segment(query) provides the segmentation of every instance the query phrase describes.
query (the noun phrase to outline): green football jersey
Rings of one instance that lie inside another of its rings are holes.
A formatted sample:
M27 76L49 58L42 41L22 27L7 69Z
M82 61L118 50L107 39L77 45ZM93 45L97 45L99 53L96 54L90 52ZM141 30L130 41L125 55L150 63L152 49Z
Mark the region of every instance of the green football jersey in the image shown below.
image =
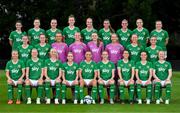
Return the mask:
M46 61L45 59L45 68L47 68L47 75L51 80L55 80L59 75L59 70L60 72L62 68L62 64L60 60L52 61L51 59L47 59Z
M48 40L48 42L50 45L55 42L55 39L56 33L59 33L57 32L61 33L63 32L59 29L54 30L56 31L52 31L52 29L50 29L46 31L46 36Z
M74 27L74 29L70 29L68 25L67 28L66 26L63 30L63 35L65 38L65 42L68 46L72 44L75 40L74 35L76 32L80 32L80 29L78 27Z
M28 35L30 40L30 44L33 46L34 46L40 42L39 38L40 34L45 34L45 30L40 28L37 32L34 28L32 28L28 30Z
M66 63L63 64L63 69L62 69L65 75L65 79L69 81L72 81L76 79L76 70L77 72L79 68L77 63L73 62L73 64L71 65L69 65Z
M140 32L137 28L135 29L134 29L132 33L135 34L139 35L138 36L138 41L139 45L143 47L144 50L147 46L147 41L149 38L149 31L145 28L143 28Z
M103 63L102 61L100 62L99 62L97 66L98 66L98 71L100 72L100 76L103 80L107 80L111 79L112 75L112 70L116 68L115 67L114 63L109 61L108 63Z
M46 43L44 46L42 46L39 44L38 43L35 47L38 51L38 56L40 59L44 60L48 58L49 58L49 52L51 48L51 46L50 45Z
M30 45L29 45L25 48L21 47L23 46L21 44L18 48L19 58L21 60L26 64L26 61L31 58L31 51L33 47Z
M92 61L89 63L85 62L87 61L82 61L80 64L80 65L79 69L82 70L82 78L85 79L93 79L94 78L94 74L96 70L97 72L97 64L96 63Z
M127 45L131 44L130 43L132 32L131 30L127 29L127 31L123 31L122 29L118 29L116 33L119 39L120 44L124 46L122 47L125 47L126 49Z
M105 46L109 44L110 42L111 44L111 34L110 30L106 32L103 27L101 30L100 28L98 35L99 33L99 37L102 41L104 45Z
M17 81L22 75L22 69L25 69L25 66L23 61L19 60L18 60L16 64L13 63L11 59L10 61L8 61L6 65L6 69L4 70L9 71L10 75L10 78L13 80Z
M135 62L140 61L140 54L143 49L141 48L143 47L136 45L138 46L135 46L131 44L129 44L126 49L129 51L130 55L130 60L133 60Z
M26 32L24 32L18 33L17 31L13 31L10 33L9 40L13 41L12 42L12 49L17 49L18 47L18 46L22 45L22 38L25 34L26 36Z
M81 35L83 39L83 42L86 44L92 40L91 36L93 32L94 33L97 33L97 30L93 28L91 31L89 31L85 28L86 29L81 30Z
M162 48L158 46L157 46L154 48L153 48L150 46L146 48L145 51L147 52L148 56L148 61L152 62L153 63L157 61L158 61L158 52L162 50Z
M161 63L158 61L154 64L154 68L156 76L161 80L166 80L168 77L168 70L171 69L172 69L172 68L171 64L167 61L163 62L165 63Z
M157 41L156 45L160 46L163 50L164 51L166 51L166 44L165 46L166 39L170 38L169 37L168 32L164 30L162 30L159 32L155 30L153 30L150 35L152 38L152 36L156 36L157 37Z
M29 59L26 64L26 67L29 68L29 79L36 80L40 79L42 71L42 68L44 68L44 64L43 60L39 59L36 61L31 60L33 59Z
M118 69L122 69L121 70L122 79L126 81L130 80L130 79L132 75L132 68L135 68L134 63L133 61L124 62L124 60L119 60L117 65Z
M140 61L136 63L135 69L138 70L138 76L140 80L145 81L149 79L150 73L150 69L152 69L152 63L148 61L147 60L146 64L142 64L142 62Z

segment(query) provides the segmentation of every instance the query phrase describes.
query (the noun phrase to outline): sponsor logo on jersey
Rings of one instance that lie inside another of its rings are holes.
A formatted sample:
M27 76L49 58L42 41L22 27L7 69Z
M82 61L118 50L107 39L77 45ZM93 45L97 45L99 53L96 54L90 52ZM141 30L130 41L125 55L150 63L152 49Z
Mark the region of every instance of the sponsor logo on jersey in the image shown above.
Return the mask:
M41 56L45 56L46 54L46 52L39 52L40 57Z
M34 36L34 39L39 39L39 36Z
M145 38L140 36L139 35L138 40L143 40Z
M164 73L165 69L161 67L157 69L159 70L157 71L163 71Z
M104 36L103 39L106 40L110 40L110 37L106 36Z
M19 71L19 69L12 69L12 71L10 72L14 73L18 73Z
M127 41L127 37L121 37L122 42L123 41Z
M94 52L98 53L99 49L94 49L96 48L92 49L92 52Z
M132 50L131 55L136 55L137 57L138 53L139 52L134 51L133 52Z
M68 34L68 38L74 38L74 35L72 34Z
M51 35L50 40L55 40L55 38L56 37L52 36Z
M87 39L85 40L91 40L91 37L89 36L84 37Z
M127 68L122 68L122 72L129 72L129 69Z
M27 57L26 58L30 55L28 54L24 53L20 55L23 57Z
M56 67L52 66L50 66L49 69L53 71L56 71Z
M38 71L39 69L39 67L32 67L32 71Z
M74 52L77 53L81 53L81 50L79 49L75 49Z
M18 42L19 42L23 41L19 38L16 38L17 43Z
M117 54L119 52L115 50L111 50L111 52L110 50L111 54Z
M83 70L86 72L87 73L92 73L92 69L87 68Z
M74 75L74 71L70 70L68 70L67 73L68 74L72 75L73 73Z
M140 73L143 74L148 74L148 71L144 70L140 70Z
M153 54L149 56L151 57L149 58L157 58L157 55Z
M162 41L162 37L158 36L157 39L157 40Z
M111 71L108 69L102 69L102 72L105 73L109 73Z

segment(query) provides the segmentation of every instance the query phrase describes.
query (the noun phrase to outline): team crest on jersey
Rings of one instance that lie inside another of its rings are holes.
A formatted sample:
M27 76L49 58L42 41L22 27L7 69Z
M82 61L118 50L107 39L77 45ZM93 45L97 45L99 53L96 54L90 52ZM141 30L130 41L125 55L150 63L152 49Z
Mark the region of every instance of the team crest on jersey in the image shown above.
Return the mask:
M95 66L91 65L91 69L92 68Z
M58 62L57 64L56 62L56 66L59 66Z
M145 32L143 32L143 35L145 35Z
M76 69L76 66L73 66L74 69Z
M165 63L165 67L168 67L167 63L166 65Z
M150 66L147 66L147 68L150 68Z
M41 64L39 61L38 65L40 66Z
M111 65L109 63L108 67L111 68Z
M18 68L21 68L20 64L19 66L18 64Z
M127 35L128 36L130 36L129 32Z
M131 66L131 64L127 64L129 65L130 68Z
M164 36L164 33L160 34L163 36Z
M46 48L46 51L48 51L48 48Z

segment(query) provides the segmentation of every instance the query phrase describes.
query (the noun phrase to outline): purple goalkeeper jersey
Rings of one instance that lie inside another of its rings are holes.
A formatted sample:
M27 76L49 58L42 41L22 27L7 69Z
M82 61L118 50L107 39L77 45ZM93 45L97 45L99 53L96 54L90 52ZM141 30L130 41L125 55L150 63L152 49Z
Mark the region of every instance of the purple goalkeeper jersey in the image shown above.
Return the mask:
M116 64L118 60L122 59L122 55L124 50L124 48L121 44L117 43L113 44L114 43L111 43L107 45L105 49L108 53L109 55L109 60Z
M104 47L103 43L100 43L98 48L97 44L93 41L91 41L87 44L88 50L90 50L92 54L92 60L96 62L97 63L101 61L101 55L104 49Z
M67 61L67 56L69 49L68 51L68 47L66 43L58 43L56 42L54 43L50 46L53 46L51 47L57 50L58 54L58 59L63 63Z
M81 64L79 63L85 59L85 52L87 51L87 47L84 43L80 42L75 42L73 43L69 46L69 52L70 50L73 54L74 58L74 62L75 62L79 64Z

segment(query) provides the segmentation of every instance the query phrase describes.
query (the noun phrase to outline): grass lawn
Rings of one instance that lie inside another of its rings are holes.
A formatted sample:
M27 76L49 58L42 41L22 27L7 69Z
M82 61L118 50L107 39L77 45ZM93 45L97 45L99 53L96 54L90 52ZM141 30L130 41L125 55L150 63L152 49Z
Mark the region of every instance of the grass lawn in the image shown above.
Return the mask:
M116 103L113 105L108 104L110 103L106 103L103 105L101 105L97 103L96 105L73 105L72 102L69 102L65 105L60 104L58 105L54 105L53 103L49 105L47 105L44 103L43 103L40 105L36 105L34 101L31 105L26 105L25 102L20 105L12 104L13 105L8 105L7 102L7 87L5 73L3 70L0 70L0 113L62 113L60 112L67 113L180 113L180 72L173 72L173 77L172 81L173 85L172 90L172 98L169 105L166 105L163 103L159 105L154 104L154 101L152 104L148 105L145 104L139 105L136 103L132 105L127 104L123 105L121 105L120 103Z

